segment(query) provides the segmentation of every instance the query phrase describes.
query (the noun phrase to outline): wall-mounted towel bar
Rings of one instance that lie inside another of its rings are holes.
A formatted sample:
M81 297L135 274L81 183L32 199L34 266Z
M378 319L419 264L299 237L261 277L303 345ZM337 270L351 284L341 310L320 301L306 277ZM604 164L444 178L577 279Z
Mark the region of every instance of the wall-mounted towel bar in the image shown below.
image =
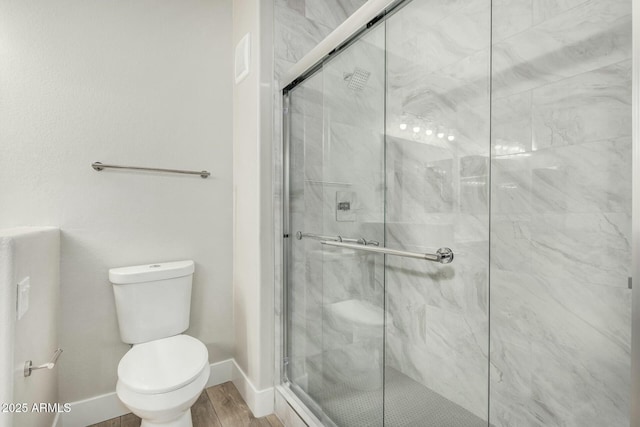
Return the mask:
M199 175L203 178L207 178L210 176L210 172L206 171L201 171L179 170L175 169L153 168L146 167L128 166L105 164L98 162L93 162L91 165L93 169L97 171L101 171L108 168L117 169L139 170L146 171L151 171L171 173L184 174L195 175Z

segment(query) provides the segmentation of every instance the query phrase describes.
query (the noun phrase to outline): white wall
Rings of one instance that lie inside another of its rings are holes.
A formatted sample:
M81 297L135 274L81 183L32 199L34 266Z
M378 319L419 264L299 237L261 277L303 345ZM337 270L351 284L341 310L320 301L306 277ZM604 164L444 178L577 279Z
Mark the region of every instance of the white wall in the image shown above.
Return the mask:
M234 157L233 180L235 198L234 203L234 310L236 341L235 359L257 389L273 387L273 239L271 195L271 106L272 58L271 43L272 17L272 2L262 0L233 0L233 40L235 46L245 34L251 33L251 66L249 75L241 82L234 86Z
M196 264L190 333L207 344L212 362L226 359L233 354L232 277L232 179L231 0L116 0L101 2L81 0L19 1L0 0L0 223L2 227L35 224L58 225L62 230L62 297L61 343L65 350L61 363L61 401L69 402L115 390L117 363L129 347L120 342L111 287L106 274L110 267L191 258ZM210 170L212 178L111 171L95 172L89 167L92 161L160 167Z
M20 413L0 412L0 427L44 427L52 424L55 413L30 411L33 404L58 402L58 369L33 371L31 376L25 378L23 372L26 360L31 360L36 366L50 361L59 344L58 336L60 273L60 237L59 230L54 228L16 228L0 230L0 326L0 402L26 403L29 411ZM26 279L29 279L30 289L28 295L28 309L19 320L16 315L16 285Z

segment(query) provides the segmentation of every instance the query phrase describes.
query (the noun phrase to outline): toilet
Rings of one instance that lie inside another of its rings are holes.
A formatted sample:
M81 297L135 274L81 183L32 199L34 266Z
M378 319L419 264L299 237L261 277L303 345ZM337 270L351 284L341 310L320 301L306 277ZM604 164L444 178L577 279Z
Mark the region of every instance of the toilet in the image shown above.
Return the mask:
M142 420L141 427L161 426L166 427L192 427L190 407L194 404L204 389L210 374L207 349L202 342L183 333L189 326L192 279L194 271L194 262L189 260L119 268L109 269L109 279L113 286L118 322L122 341L133 346L123 357L118 366L117 395L124 405Z

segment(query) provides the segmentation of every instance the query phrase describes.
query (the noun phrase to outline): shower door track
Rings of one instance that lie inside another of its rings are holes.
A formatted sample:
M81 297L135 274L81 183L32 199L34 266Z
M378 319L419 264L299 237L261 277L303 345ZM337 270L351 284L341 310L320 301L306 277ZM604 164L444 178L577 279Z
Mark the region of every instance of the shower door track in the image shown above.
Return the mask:
M331 57L340 52L377 24L385 20L403 6L411 2L411 0L369 0L359 9L332 32L299 61L290 68L280 81L280 86L283 96L287 97L287 93L304 81L313 74Z

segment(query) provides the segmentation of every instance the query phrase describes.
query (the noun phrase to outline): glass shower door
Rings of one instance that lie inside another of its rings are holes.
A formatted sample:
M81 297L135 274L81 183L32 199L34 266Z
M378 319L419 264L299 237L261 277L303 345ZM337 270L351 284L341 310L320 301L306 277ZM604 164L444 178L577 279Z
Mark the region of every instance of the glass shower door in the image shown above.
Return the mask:
M383 426L384 290L384 255L341 246L352 244L373 247L384 246L384 159L385 33L383 24L369 32L332 59L288 94L289 134L289 263L287 271L287 355L286 376L291 388L326 425L349 426Z
M292 390L329 426L459 427L474 426L621 426L629 424L630 388L632 139L631 134L631 1L520 2L480 0L413 0L400 3L378 23L324 61L317 71L285 94L289 104L289 196L287 310L287 379ZM384 248L424 254L434 253L441 247L451 247L456 259L450 264L375 252Z
M386 263L385 426L486 426L488 418L489 162L490 158L490 68L491 2L487 0L452 1L446 0L415 0L408 3L387 20L386 175L386 219L385 240L388 247L431 253L443 246L451 248L456 256L453 263L445 265L400 257L387 257Z

